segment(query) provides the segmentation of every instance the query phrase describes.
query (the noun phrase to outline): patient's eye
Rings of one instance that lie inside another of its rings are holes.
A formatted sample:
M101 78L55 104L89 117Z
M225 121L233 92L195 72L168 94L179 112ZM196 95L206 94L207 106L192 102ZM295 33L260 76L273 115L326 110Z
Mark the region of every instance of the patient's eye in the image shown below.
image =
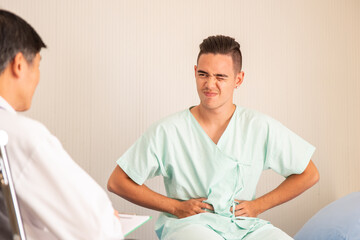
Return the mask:
M204 78L208 77L208 74L200 72L199 74L198 72L198 76Z
M223 81L228 79L228 76L225 74L217 74L215 75L217 80L219 81Z

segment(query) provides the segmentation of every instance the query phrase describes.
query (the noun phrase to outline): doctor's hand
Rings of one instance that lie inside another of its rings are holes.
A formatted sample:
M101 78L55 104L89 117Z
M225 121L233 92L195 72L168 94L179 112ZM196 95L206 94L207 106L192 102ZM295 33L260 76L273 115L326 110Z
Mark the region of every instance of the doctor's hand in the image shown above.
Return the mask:
M256 201L250 201L234 200L240 204L235 205L235 216L238 217L238 216L245 217L257 217L261 212L260 208L257 205ZM231 214L233 211L233 207L231 207L230 210Z
M177 216L179 218L183 218L198 214L208 212L204 210L207 209L212 211L214 210L212 206L212 205L202 202L206 200L206 198L198 198L196 199L190 199L186 201L178 201L176 205L175 204L175 209L173 215Z
M119 221L120 219L119 212L118 211L114 209L114 214L118 219Z

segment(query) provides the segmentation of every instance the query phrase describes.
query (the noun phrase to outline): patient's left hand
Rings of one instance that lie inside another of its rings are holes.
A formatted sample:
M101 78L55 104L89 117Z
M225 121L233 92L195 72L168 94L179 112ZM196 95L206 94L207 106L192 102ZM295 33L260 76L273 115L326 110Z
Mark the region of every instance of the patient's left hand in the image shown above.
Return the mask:
M240 216L245 217L257 217L261 212L258 207L256 202L254 201L250 201L234 200L236 201L240 204L235 205L235 215L236 217ZM233 208L231 206L230 210L231 214L233 212Z

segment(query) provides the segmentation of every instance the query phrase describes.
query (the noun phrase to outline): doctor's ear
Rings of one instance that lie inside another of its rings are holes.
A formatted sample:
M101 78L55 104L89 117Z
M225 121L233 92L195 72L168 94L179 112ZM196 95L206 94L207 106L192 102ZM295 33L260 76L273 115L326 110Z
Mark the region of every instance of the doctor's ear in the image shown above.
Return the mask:
M13 75L17 78L21 78L21 77L24 73L24 71L28 64L27 61L24 56L21 52L18 52L13 59L9 64L10 64L10 68Z

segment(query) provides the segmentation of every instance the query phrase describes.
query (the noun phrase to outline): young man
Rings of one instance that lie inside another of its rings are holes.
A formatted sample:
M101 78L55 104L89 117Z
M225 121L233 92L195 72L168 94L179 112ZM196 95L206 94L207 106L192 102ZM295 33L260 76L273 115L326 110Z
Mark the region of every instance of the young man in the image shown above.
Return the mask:
M62 147L60 143L41 123L17 114L16 111L25 111L30 108L33 95L39 80L40 49L46 46L33 28L21 18L7 11L0 10L0 129L6 131L10 137L7 146L7 151L27 238L32 239L64 239L69 240L74 239L123 239L120 222L105 191L84 171L75 163Z
M200 46L197 64L194 68L198 94L200 99L200 104L173 115L152 126L117 162L118 166L114 170L108 182L108 189L122 197L136 204L163 212L158 219L156 226L157 235L163 239L291 239L287 234L263 220L256 218L260 213L294 198L315 184L319 179L318 171L310 159L315 148L293 133L278 122L264 115L233 104L233 90L240 86L244 78L244 74L241 70L242 60L239 44L232 38L224 36L213 36L204 40ZM256 186L263 170L269 168L286 177L282 184L264 196L255 199ZM167 196L163 196L151 190L144 185L145 180L158 175L163 175Z

